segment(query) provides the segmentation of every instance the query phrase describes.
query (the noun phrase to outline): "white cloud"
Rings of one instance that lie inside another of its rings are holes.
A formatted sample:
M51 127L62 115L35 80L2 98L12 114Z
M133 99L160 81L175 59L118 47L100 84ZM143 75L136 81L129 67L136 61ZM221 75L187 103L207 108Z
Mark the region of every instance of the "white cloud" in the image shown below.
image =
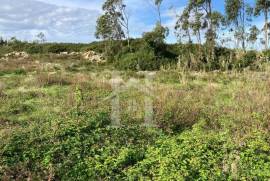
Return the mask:
M25 40L31 40L35 39L35 35L41 32L45 33L48 41L67 42L89 42L95 40L94 33L95 33L96 19L102 12L101 8L104 0L0 0L0 36L9 37L15 36L20 39ZM143 32L150 31L154 26L157 19L157 14L150 0L125 0L130 14L130 29L132 37L140 37ZM172 28L175 21L175 17L167 9L166 5L163 10L163 23L171 28Z
M46 38L50 41L77 42L79 41L88 42L94 40L95 21L99 14L99 10L88 10L80 8L68 7L59 6L33 0L0 0L0 3L5 5L0 7L0 34L10 37L11 36L16 36L21 39L28 40L34 39L35 34L33 33L44 32L48 37Z

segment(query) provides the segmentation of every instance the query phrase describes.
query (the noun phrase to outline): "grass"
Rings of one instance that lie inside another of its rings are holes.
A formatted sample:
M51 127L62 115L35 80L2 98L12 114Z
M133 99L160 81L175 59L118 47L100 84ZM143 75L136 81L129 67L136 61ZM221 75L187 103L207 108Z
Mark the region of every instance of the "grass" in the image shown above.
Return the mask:
M269 136L270 97L269 71L259 72L248 71L242 72L233 71L227 72L198 72L175 70L162 70L154 73L148 72L115 71L112 67L86 64L82 60L45 57L34 57L22 61L0 62L2 67L0 74L0 158L0 176L4 180L44 179L59 180L84 180L89 178L102 180L121 179L152 179L163 180L167 178L176 179L217 179L221 178L234 179L269 179L269 147ZM120 85L125 86L124 82L132 82L119 93L121 113L120 118L126 127L115 129L107 125L112 110L110 97L114 92L112 81L115 75L121 76ZM153 103L153 114L155 128L145 128L140 126L145 116L144 100L146 95ZM152 74L150 97L139 89L148 86L144 78ZM71 63L76 63L75 67L70 68ZM181 151L186 151L186 156Z

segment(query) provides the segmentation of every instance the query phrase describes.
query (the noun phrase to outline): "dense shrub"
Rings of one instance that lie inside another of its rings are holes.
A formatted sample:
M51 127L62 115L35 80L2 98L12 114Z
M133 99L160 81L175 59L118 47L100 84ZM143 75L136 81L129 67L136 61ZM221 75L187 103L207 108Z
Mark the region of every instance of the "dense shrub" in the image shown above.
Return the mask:
M238 58L240 59L237 59L234 66L239 69L242 69L247 67L252 66L252 64L256 62L257 58L257 53L254 51L249 51L245 53Z
M128 70L155 70L159 69L160 65L160 64L159 60L155 57L154 53L150 51L137 51L139 52L131 53L130 53L123 55L122 56L119 60L115 62L116 67L121 69Z
M39 44L32 44L27 48L26 52L30 54L39 54L44 53L44 46L43 46Z
M47 49L48 53L54 53L69 52L70 51L69 47L64 45L57 44L53 44L53 45L48 46L48 51Z
M265 60L270 61L270 50L266 50L262 52L265 59Z
M236 145L231 142L230 137L226 132L222 133L218 133L201 129L202 122L199 124L195 125L192 131L187 131L173 137L165 137L158 140L154 146L149 147L144 159L128 170L128 178L131 180L236 180L240 179L245 180L266 180L270 178L270 174L269 170L270 166L270 159L269 155L270 150L270 146L266 135L256 134L245 140L245 144L241 146Z
M29 178L29 173L32 178L38 180L50 179L63 180L113 180L117 180L125 178L125 170L134 165L144 157L144 151L147 145L153 143L153 139L158 135L153 132L150 132L143 128L135 127L119 128L117 129L110 126L111 121L108 113L98 113L95 117L84 113L79 121L73 120L76 117L63 120L59 120L56 124L57 128L52 128L50 122L43 122L42 128L38 124L31 128L14 133L6 145L1 145L1 157L0 162L3 167L7 180L12 179L24 179Z

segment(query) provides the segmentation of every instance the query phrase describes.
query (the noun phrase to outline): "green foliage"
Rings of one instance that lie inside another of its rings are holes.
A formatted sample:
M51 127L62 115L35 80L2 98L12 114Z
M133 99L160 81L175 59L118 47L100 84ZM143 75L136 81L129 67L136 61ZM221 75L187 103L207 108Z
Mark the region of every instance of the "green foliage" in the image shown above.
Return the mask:
M50 45L47 50L49 54L50 53L58 53L65 52L69 52L70 50L68 47L68 46L63 45L59 44L60 45L55 44L51 45Z
M33 44L29 45L29 46L26 50L27 53L32 54L40 54L45 52L44 48L45 47L39 44Z
M135 166L128 170L128 177L132 180L213 180L248 179L263 180L270 177L269 169L270 163L269 150L270 152L269 142L267 142L267 137L258 134L253 135L251 139L246 139L246 145L242 146L233 145L227 133L216 133L211 131L206 133L202 127L204 124L200 123L194 126L192 131L187 131L173 137L165 137L158 140L154 146L148 148L145 159L136 164Z
M143 39L145 41L149 48L153 50L155 54L155 55L159 56L161 54L162 56L162 51L166 50L165 39L167 37L169 32L168 28L163 27L160 23L157 23L156 26L153 31L145 33L144 32Z
M158 61L153 52L149 51L145 51L141 50L134 53L130 53L122 55L119 60L115 62L116 67L123 70L158 70L160 67L160 61Z
M124 19L123 12L121 11L124 6L123 1L115 0L106 0L101 8L106 12L98 18L97 23L96 32L95 34L97 38L105 40L119 40L124 37L125 37L125 34L122 28L122 24Z
M78 120L72 120L76 117L65 120L54 120L57 122L43 122L41 127L38 123L27 129L19 131L13 134L7 144L1 146L1 158L0 163L5 165L4 169L11 169L15 172L10 172L11 176L15 176L20 166L33 173L32 177L39 179L45 178L50 175L54 178L60 178L66 180L77 180L98 179L102 178L106 180L124 178L125 169L143 159L144 151L145 146L152 142L151 138L155 138L155 134L150 135L147 131L138 127L122 128L117 129L110 127L110 119L108 114L104 113L100 113L94 117L84 113L80 117L76 116ZM56 123L57 128L52 129L50 125Z
M257 59L257 53L254 51L249 51L245 53L244 54L244 55L239 58L235 63L235 67L241 70L242 69L248 67L253 65L251 64L254 64Z
M266 50L262 52L262 53L264 57L267 61L270 61L270 50Z

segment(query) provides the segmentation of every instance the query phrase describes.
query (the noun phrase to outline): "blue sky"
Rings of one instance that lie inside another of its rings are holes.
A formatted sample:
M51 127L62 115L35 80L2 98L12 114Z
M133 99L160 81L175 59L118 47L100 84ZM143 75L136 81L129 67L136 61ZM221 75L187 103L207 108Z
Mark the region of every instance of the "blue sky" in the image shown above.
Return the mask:
M7 37L15 36L20 39L30 41L35 39L36 34L42 32L46 35L47 41L54 42L87 42L96 41L94 36L96 19L102 13L101 8L104 0L0 0L0 36ZM142 33L152 29L156 21L157 15L153 6L150 0L126 0L126 2L130 16L131 26L130 24L131 34L134 37L139 37ZM175 12L180 13L188 0L164 0L162 7L162 23L171 29L171 33L167 40L174 43L175 39L173 32L173 27L175 23ZM214 9L224 13L224 0L213 0ZM261 26L263 21L261 17L255 20L255 24ZM248 0L249 2L254 4L254 0Z

